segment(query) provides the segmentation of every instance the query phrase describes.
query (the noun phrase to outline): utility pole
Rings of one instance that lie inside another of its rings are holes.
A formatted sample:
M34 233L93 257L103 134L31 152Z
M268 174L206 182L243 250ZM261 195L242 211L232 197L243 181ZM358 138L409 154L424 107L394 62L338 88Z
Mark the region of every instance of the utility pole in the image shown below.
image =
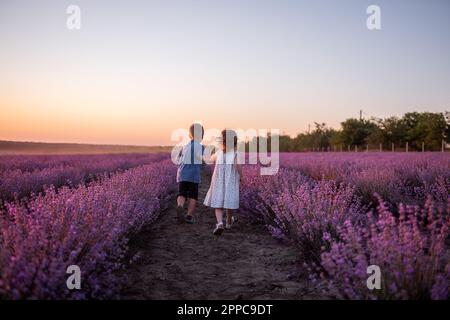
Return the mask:
M360 112L360 116L359 117L360 121L362 121L362 114L363 110L361 108Z

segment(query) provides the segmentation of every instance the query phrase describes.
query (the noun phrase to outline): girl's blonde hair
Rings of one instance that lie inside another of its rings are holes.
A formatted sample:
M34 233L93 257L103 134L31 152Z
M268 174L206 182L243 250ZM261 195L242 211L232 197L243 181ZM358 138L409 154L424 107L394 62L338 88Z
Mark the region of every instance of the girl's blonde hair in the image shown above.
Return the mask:
M227 152L227 141L229 147L231 143L234 151L235 149L236 151L238 139L235 130L225 129L221 131L222 137L222 147L225 152ZM233 138L232 142L229 140Z

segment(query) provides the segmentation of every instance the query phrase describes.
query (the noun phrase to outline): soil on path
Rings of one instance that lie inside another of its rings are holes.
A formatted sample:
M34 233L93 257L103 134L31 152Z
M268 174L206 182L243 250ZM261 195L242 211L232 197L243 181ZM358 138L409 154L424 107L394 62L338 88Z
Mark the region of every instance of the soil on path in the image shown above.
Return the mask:
M124 271L127 276L120 295L121 299L321 299L325 298L319 289L308 280L306 270L299 272L299 264L296 260L297 255L294 248L287 246L272 238L264 226L252 223L237 215L238 221L231 230L227 230L220 236L214 236L212 232L215 224L215 219L212 209L206 207L202 204L209 185L209 176L205 175L199 191L199 200L193 225L176 223L175 199L156 222L143 228L130 242L130 252L139 254L140 258Z

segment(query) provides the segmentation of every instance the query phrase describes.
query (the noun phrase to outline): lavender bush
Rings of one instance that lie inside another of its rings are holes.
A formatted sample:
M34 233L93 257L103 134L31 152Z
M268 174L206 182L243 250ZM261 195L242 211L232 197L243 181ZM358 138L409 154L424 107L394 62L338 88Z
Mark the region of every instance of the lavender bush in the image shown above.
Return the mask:
M28 203L8 203L0 218L0 296L4 298L20 299L27 298L100 298L113 296L117 280L114 273L121 265L121 260L126 249L126 235L139 229L143 224L151 222L157 217L161 204L165 199L173 186L175 171L171 162L167 160L162 162L129 170L111 177L105 176L98 181L72 189L63 186L57 193L53 187L46 189L44 193L33 197ZM82 290L69 291L66 287L66 267L73 264L78 265L82 272Z
M300 256L307 261L319 262L321 249L326 243L322 238L324 231L337 237L336 228L346 220L359 221L363 215L364 210L352 187L338 184L333 181L314 181L298 174L296 171L283 169L275 176L260 176L258 168L247 167L245 171L245 179L242 187L243 209L248 212L254 212L253 216L260 214L273 236L280 238L298 247Z
M328 233L324 233L324 239L330 243L330 250L323 253L321 264L324 270L323 276L330 280L330 286L338 289L344 298L355 299L449 299L450 263L448 258L449 253L445 245L450 224L449 207L436 206L430 198L426 203L424 207L399 205L400 217L396 217L388 209L385 203L380 199L380 203L375 213L371 212L367 215L367 227L356 226L350 221L346 221L339 229L341 240L336 240ZM382 280L381 290L369 290L366 284L367 276L367 269L368 265L376 265L381 268Z

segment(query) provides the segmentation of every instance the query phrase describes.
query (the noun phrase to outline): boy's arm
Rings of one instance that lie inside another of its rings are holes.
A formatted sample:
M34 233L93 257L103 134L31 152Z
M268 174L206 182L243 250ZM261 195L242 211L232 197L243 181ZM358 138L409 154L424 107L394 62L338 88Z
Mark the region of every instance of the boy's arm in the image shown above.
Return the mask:
M176 164L179 165L181 164L181 160L182 156L183 148L180 148L178 153L177 154L175 158Z
M206 155L208 153L206 152L205 152L207 148L207 146L206 148L203 144L202 147L202 164L204 165L208 163L208 159Z
M199 144L194 144L193 149L194 154L193 161L194 159L194 164L203 164L203 158L204 150L204 146L200 144L200 148L199 149Z
M211 150L215 150L214 149L212 146L208 146L204 148L203 158L203 163L206 164L211 164L215 161L216 155L215 153L211 154ZM207 149L209 150L206 150Z

